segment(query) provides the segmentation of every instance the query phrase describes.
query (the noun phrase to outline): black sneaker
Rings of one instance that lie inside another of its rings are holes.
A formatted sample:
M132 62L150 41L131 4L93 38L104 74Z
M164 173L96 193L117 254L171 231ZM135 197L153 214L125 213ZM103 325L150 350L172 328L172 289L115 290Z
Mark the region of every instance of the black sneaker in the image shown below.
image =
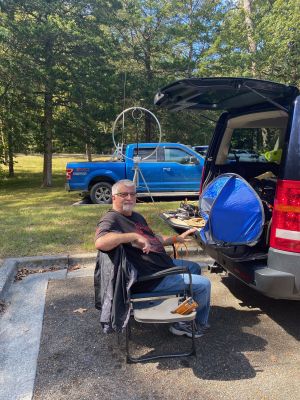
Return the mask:
M190 338L192 338L192 323L186 322L176 322L170 326L169 331L175 335L179 336L183 336L184 335ZM198 338L204 335L206 333L205 332L199 329L195 329L195 338Z

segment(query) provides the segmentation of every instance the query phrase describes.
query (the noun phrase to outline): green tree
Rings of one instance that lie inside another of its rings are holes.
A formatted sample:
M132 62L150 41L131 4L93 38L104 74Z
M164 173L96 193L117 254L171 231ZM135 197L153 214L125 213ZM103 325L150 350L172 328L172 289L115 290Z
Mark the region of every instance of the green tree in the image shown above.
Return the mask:
M190 0L186 1L177 1L174 5L174 20L171 28L173 37L172 41L173 53L172 63L177 70L176 73L186 77L191 77L198 74L197 67L203 57L214 42L222 9L222 2L215 0Z
M72 106L76 100L73 89L77 82L74 73L74 66L78 61L82 67L81 59L99 56L99 49L104 44L99 39L97 44L93 37L101 38L105 11L114 5L110 2L95 0L90 2L82 1L71 2L64 0L42 0L26 2L19 0L12 0L5 3L4 9L6 14L6 25L13 38L10 44L11 54L16 48L19 56L15 63L20 65L22 58L27 61L26 70L26 79L30 84L30 91L34 93L34 107L40 119L40 134L36 137L42 137L44 158L43 179L43 187L52 186L52 158L54 131L57 117L62 116L61 109ZM81 103L82 112L86 114L87 108L82 104L87 104L83 95ZM82 87L87 86L89 70L81 73L87 77ZM98 63L103 63L103 57L97 57ZM95 86L95 82L89 81L89 87ZM87 60L84 65L90 65ZM102 80L99 75L97 81ZM14 43L14 50L11 44ZM99 10L103 11L102 15ZM87 49L91 49L90 53ZM91 78L95 77L95 73Z
M156 90L168 77L168 69L171 59L171 52L169 26L172 20L172 2L164 0L126 0L122 2L122 8L115 13L112 17L110 30L119 47L119 56L115 63L117 70L127 76L126 85L126 102L124 106L140 105L149 109L153 108L153 97ZM145 140L150 141L153 137L151 117L147 114L145 116Z
M260 48L257 62L261 77L272 79L288 84L300 85L300 67L299 63L300 51L300 32L298 27L300 18L300 7L299 2L292 0L275 0L259 8L265 10L257 26L257 32L259 47Z
M116 62L116 69L126 74L126 101L124 108L135 105L140 105L157 113L162 123L165 139L173 139L180 140L188 136L191 141L192 132L198 133L199 129L191 124L190 119L186 114L182 114L183 123L179 125L177 117L158 109L153 110L153 97L158 88L177 78L181 78L195 75L197 62L213 36L212 32L215 27L210 16L218 10L219 1L197 1L193 0L186 2L176 0L170 1L144 0L127 0L122 2L122 8L112 16L111 27L112 34L119 46L119 58ZM152 118L146 113L143 139L147 141L156 140L155 129ZM133 132L138 128L131 123L130 128ZM190 131L189 136L186 131Z
M3 162L9 166L9 176L14 176L14 153L17 151L28 151L33 141L32 130L35 126L37 122L30 107L33 99L31 89L31 82L26 72L28 65L28 57L24 56L20 51L16 37L11 29L10 20L15 19L15 14L11 9L9 13L2 8L0 14L1 29L0 30L0 115L1 149Z
M298 3L293 0L276 0L272 1L256 0L240 0L236 2L228 2L219 21L218 33L212 45L203 56L198 66L199 73L204 75L233 76L244 76L275 80L285 83L299 84L299 52L300 34L297 28L300 15L300 8Z

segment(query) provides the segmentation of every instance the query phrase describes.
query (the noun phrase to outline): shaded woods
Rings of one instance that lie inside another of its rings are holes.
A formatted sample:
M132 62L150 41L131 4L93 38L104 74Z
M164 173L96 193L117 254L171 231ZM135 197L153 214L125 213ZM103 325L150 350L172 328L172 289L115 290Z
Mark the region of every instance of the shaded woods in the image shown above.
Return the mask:
M212 130L209 120L193 113L169 114L153 107L153 98L157 89L177 79L188 77L231 76L243 76L260 78L299 85L299 29L300 9L294 0L237 0L233 1L203 0L126 0L120 1L90 0L1 0L0 43L0 162L9 165L9 176L14 174L14 153L39 152L44 155L43 187L52 185L52 152L85 152L90 160L92 152L112 152L111 130L114 119L125 108L137 105L150 109L158 116L163 128L163 139L191 144L207 144ZM125 130L120 129L120 141L128 142L134 140L137 128L148 142L157 140L155 125L148 117L137 126L129 117Z

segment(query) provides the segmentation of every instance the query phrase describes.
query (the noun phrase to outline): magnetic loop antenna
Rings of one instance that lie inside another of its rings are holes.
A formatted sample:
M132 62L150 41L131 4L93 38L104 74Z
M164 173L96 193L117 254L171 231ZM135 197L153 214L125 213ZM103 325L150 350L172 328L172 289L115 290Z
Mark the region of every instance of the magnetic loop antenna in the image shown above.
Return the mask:
M142 111L139 107L137 108L133 108L132 112L132 116L134 120L139 120L141 119L143 115Z
M162 136L161 127L159 122L156 116L150 111L149 110L142 107L132 107L124 110L118 115L113 124L112 133L112 137L113 143L116 149L118 149L118 146L115 140L115 132L117 124L121 117L122 117L127 113L131 111L132 118L137 121L139 121L143 116L143 112L151 115L155 121L158 127L159 135L157 145L153 152L147 156L142 159L145 160L149 158L156 152L158 145L161 141ZM121 155L125 158L130 159L134 161L134 159L130 157L127 157L126 155L121 152ZM138 132L137 134L137 143L138 141Z
M159 136L158 140L157 145L153 151L147 156L142 158L145 160L151 157L157 150L158 146L161 141L161 127L159 122L155 115L150 111L142 107L132 107L125 110L119 114L114 122L112 132L112 137L114 145L118 152L119 147L116 143L114 135L117 123L122 116L124 121L124 114L131 111L132 118L136 121L136 126L143 116L143 113L148 113L153 117L157 124L159 132ZM155 202L150 192L148 185L140 168L139 167L139 163L142 159L137 155L132 158L127 156L120 151L120 155L126 158L134 161L133 168L134 174L133 178L133 182L135 182L137 189L139 186L139 176L141 178L153 203ZM139 141L138 134L138 128L137 130L136 135L137 151L138 149L138 145Z

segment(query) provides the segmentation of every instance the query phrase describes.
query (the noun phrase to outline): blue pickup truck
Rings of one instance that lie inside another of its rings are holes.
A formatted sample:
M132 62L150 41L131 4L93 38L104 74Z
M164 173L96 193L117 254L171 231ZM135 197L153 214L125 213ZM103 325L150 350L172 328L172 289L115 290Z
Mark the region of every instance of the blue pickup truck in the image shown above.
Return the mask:
M198 153L188 146L178 143L140 143L138 144L127 144L124 156L121 160L100 162L102 161L90 162L68 162L66 168L66 176L67 180L66 187L67 191L79 191L90 195L92 202L96 204L107 204L111 203L111 188L114 183L122 179L133 179L138 166L138 174L139 178L138 182L137 191L139 197L149 196L148 187L152 196L197 196L199 191L201 176L204 163L204 158Z

